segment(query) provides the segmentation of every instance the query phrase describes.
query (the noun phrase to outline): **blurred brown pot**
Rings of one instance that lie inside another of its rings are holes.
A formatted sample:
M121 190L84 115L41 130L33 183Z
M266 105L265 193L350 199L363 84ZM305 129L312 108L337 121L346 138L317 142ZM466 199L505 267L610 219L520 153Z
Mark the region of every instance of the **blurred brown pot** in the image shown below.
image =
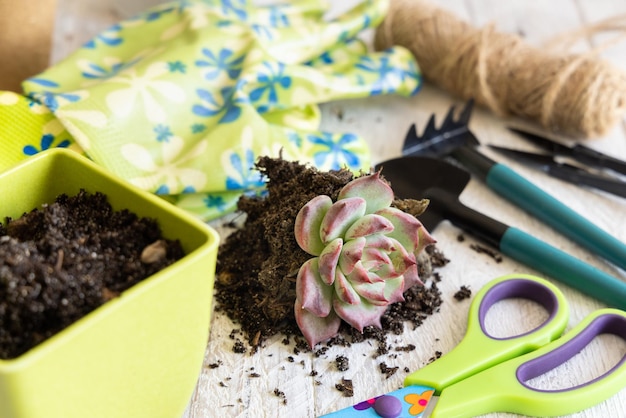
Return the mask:
M20 84L23 80L36 74L47 68L49 64L53 30L54 26L57 0L0 0L0 90L10 90L16 92L21 92Z

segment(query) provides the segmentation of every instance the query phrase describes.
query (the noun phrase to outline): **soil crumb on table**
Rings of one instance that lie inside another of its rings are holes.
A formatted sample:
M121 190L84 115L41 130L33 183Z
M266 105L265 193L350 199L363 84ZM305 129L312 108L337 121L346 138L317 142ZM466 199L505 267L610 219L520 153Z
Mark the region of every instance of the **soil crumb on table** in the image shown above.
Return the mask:
M347 170L325 172L294 162L263 157L258 160L256 168L267 178L267 194L262 196L243 196L238 203L238 210L246 214L244 225L234 229L221 245L218 255L216 282L216 309L224 313L239 326L253 351L268 338L278 334L286 335L282 342L295 338L295 355L300 351L310 351L297 326L294 315L295 287L297 274L301 265L311 257L299 247L294 237L294 224L297 213L309 200L319 195L328 195L335 201L341 188L354 178L353 174ZM343 323L339 335L323 344L330 346L339 344L347 347L351 344L369 339L378 340L378 353L389 352L385 335L402 333L406 324L417 327L429 316L437 311L442 302L441 295L437 285L441 279L435 270L450 261L432 244L423 253L418 262L420 276L426 285L413 287L404 292L405 301L391 305L382 319L382 330L367 326L362 334ZM407 199L395 201L393 205L408 213L417 214L425 210L425 201Z
M461 301L467 299L471 297L471 291L468 286L462 285L459 289L454 295L454 297L457 301Z
M388 379L396 373L399 368L400 367L394 366L395 367L390 367L384 362L383 362L379 364L379 369L381 373L381 374L385 375L386 379Z
M287 404L287 400L284 392L279 389L280 388L275 388L273 392L275 396L276 396L282 399L282 403L285 405Z
M183 249L178 241L164 240L156 220L141 217L126 210L114 211L103 193L90 194L82 190L77 196L60 195L53 203L34 210L17 219L7 218L0 228L0 358L9 359L17 357L134 285L184 256Z
M504 260L501 254L491 248L482 245L476 244L472 244L471 243L470 248L478 253L481 253L489 255L492 259L498 263L500 263Z
M337 383L335 386L338 391L342 392L344 397L353 397L354 395L354 391L352 381L353 380L349 379L342 378L340 383Z
M347 371L349 368L349 358L346 358L348 357L342 355L338 355L335 359L336 366L338 371Z

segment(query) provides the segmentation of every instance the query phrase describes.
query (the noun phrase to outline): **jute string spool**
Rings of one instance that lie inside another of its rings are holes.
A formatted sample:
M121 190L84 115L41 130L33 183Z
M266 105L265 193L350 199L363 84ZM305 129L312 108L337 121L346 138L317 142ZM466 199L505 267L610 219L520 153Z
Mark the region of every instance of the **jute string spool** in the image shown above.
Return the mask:
M537 121L546 129L577 138L602 137L620 121L626 109L626 73L609 62L598 57L598 49L584 54L568 54L552 52L532 46L517 36L496 31L493 24L478 29L463 21L451 12L439 8L426 0L391 0L388 15L376 32L375 47L380 50L395 45L405 46L413 53L425 79L447 91L466 100L472 98L498 115L505 116L512 114ZM605 27L612 28L616 23L607 21ZM603 25L597 25L591 30L600 31Z

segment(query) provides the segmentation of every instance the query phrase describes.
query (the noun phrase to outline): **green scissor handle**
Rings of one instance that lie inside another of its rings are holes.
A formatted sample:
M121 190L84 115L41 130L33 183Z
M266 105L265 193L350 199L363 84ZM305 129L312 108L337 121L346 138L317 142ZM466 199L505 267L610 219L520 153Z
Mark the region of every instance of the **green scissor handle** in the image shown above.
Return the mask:
M502 362L537 349L560 337L568 323L569 308L565 298L559 289L547 281L532 275L516 274L501 277L490 282L477 293L470 308L467 331L462 341L451 351L441 358L425 367L405 377L404 385L424 385L433 387L438 395L443 389ZM532 331L512 337L498 338L490 335L485 326L485 318L490 307L499 301L513 298L520 298L532 300L543 306L549 313L548 319Z
M505 362L468 378L443 390L431 417L460 418L467 418L492 412L509 412L532 416L557 416L575 413L599 403L612 396L626 386L626 355L612 368L602 375L590 381L568 389L550 390L541 390L530 387L526 382L551 370L571 359L600 334L612 334L626 340L626 312L615 309L603 309L592 313L563 337L535 351Z

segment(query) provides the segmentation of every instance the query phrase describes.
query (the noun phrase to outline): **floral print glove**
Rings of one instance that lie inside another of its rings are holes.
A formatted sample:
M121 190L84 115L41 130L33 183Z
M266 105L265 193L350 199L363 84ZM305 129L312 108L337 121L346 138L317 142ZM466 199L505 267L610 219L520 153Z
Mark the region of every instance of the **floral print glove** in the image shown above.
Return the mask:
M109 170L145 190L155 193L207 221L234 209L241 193L262 193L264 182L253 166L258 156L265 155L310 163L323 170L343 168L369 170L369 152L364 140L352 134L320 132L320 102L392 93L407 95L417 93L422 81L417 65L408 51L399 47L372 54L356 36L382 22L389 2L380 0L365 1L335 19L325 20L326 3L318 0L302 0L260 8L243 0L185 0L163 4L108 29L66 59L22 84L27 97L0 92L0 118L9 119L13 128L23 123L14 115L29 112L38 122L29 121L29 135L9 136L0 126L0 141L5 152L0 168L50 147L71 146Z

